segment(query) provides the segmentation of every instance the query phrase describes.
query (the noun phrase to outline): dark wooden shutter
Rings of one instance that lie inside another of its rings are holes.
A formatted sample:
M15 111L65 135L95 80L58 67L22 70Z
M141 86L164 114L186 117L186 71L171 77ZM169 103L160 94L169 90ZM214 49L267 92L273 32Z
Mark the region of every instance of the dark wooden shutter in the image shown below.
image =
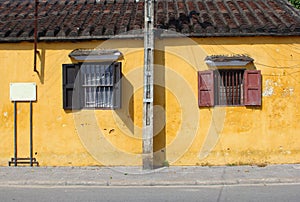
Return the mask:
M121 95L122 97L121 93L122 89L121 88L122 84L121 86L122 81L121 79L122 77L121 62L116 62L118 63L114 63L114 100L113 107L114 109L118 109L121 108L121 100L122 102Z
M79 78L76 79L80 69L78 64L63 64L63 108L68 110L75 109L80 109L81 105L80 98L80 93Z
M198 103L199 107L205 107L214 106L214 71L212 70L207 70L205 71L199 71L198 74Z
M244 73L244 105L249 106L261 106L261 71L259 70L246 70Z

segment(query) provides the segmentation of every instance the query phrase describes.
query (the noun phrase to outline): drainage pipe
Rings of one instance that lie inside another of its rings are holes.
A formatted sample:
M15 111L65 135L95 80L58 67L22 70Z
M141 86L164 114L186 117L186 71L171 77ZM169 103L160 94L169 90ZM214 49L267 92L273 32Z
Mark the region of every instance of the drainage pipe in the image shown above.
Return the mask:
M35 0L35 7L34 22L34 72L35 72L39 73L38 72L36 68L37 58L37 52L38 54L37 47L37 41L38 35L37 37L38 23L38 0Z

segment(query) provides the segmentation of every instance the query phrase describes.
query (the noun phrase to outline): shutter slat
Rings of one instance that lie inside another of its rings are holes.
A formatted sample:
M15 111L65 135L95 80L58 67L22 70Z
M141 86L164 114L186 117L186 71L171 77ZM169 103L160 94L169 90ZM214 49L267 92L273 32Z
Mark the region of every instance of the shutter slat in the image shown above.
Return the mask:
M207 107L214 106L214 71L212 70L207 70L205 71L199 71L198 74L198 103L199 107Z
M244 104L247 106L261 106L261 71L259 70L246 70L244 73Z

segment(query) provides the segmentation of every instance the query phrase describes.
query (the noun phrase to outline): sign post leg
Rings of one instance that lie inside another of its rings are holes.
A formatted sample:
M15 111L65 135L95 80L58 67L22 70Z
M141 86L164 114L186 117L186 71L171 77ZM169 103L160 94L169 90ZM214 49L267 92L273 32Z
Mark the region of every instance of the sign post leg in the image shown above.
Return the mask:
M14 101L14 166L17 166L17 103L18 102Z
M32 101L30 101L30 166L33 166L33 139L32 135L33 137L32 132Z

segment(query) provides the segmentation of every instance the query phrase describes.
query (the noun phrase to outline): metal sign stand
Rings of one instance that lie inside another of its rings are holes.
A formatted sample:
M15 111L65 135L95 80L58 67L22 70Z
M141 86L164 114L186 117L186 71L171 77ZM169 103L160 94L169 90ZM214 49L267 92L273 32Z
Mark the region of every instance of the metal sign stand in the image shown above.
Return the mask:
M11 95L11 99L14 103L14 156L8 163L9 166L14 165L14 166L18 166L18 164L28 164L31 166L35 165L39 167L39 164L35 157L34 159L33 156L33 144L32 115L32 101L36 100L36 85L33 83L14 83L16 84L11 84L11 89L10 93ZM30 141L30 157L24 158L19 158L18 155L17 133L17 101L27 101L29 100L30 102ZM25 91L25 96L24 94Z
M32 101L30 101L30 157L28 158L18 158L17 141L17 101L14 101L14 156L8 163L10 167L13 163L14 166L18 166L18 164L29 164L30 166L34 166L33 165L39 166L39 164L36 159L37 158L33 158L33 143L32 124Z

